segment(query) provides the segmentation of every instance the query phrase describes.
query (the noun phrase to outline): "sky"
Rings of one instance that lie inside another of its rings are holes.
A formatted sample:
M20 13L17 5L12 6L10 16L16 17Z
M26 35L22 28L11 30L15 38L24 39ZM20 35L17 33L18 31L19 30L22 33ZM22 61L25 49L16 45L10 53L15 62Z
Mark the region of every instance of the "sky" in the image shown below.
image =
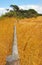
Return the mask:
M4 14L6 12L6 8L10 8L11 3L12 4L17 5L21 8L24 9L31 9L29 8L34 9L37 11L39 12L37 13L42 13L42 0L0 0L0 15Z

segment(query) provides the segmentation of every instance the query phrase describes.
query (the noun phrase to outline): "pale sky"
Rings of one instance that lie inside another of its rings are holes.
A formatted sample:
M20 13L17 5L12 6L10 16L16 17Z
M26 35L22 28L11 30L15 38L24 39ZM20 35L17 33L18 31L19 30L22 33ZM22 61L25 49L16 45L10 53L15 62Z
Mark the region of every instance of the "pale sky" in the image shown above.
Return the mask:
M9 8L11 4L13 4L18 5L20 8L25 9L31 9L29 8L34 9L35 9L37 12L42 13L42 0L0 0L0 15L6 12L6 8Z

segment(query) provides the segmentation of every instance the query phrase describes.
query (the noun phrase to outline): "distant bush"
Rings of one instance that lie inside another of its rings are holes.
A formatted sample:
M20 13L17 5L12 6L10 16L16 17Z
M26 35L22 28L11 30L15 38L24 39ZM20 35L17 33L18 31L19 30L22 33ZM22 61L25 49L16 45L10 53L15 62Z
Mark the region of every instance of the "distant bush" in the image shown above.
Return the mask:
M42 16L42 14L38 14L38 16Z
M42 14L38 14L38 12L36 10L32 9L27 10L19 9L20 8L16 5L10 5L11 8L12 6L12 10L11 10L4 15L2 16L8 17L12 17L25 18L25 17L28 18L40 16L42 16ZM7 11L9 10L8 8Z

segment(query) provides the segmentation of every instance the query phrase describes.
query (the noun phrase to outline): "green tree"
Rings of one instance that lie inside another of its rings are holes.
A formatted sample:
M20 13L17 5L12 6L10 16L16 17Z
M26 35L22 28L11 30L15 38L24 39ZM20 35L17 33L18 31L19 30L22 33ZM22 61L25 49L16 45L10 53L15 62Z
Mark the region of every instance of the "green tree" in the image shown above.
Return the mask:
M34 14L38 14L36 10L32 9L30 9L29 8L28 13Z
M16 5L11 5L9 6L13 8L13 11L19 11L19 7Z

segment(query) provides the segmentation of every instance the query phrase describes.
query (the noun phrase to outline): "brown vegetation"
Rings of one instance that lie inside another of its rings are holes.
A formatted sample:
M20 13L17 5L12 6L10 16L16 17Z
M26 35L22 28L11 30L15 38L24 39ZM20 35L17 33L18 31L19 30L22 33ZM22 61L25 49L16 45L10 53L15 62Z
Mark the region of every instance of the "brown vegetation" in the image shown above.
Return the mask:
M42 17L39 17L35 18L31 18L27 19L27 18L19 20L19 18L17 24L16 22L17 32L18 43L18 47L20 58L20 62L21 60L20 64L23 65L42 65ZM13 30L14 22L17 20L14 18L2 18L4 19L0 20L0 65L5 65L6 61L6 57L10 54L11 54L12 45L13 39ZM26 45L26 46L25 47L25 45Z

